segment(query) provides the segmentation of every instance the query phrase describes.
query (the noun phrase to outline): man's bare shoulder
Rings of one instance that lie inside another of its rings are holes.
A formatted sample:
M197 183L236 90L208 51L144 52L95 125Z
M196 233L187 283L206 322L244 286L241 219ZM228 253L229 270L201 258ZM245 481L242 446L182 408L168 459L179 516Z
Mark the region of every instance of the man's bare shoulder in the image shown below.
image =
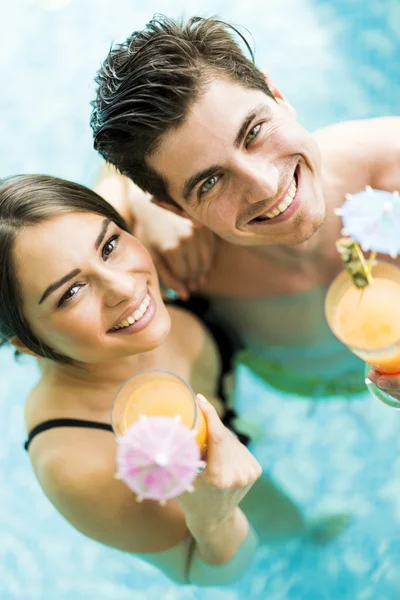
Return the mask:
M333 125L317 132L315 136L321 151L323 166L323 182L327 203L336 207L343 201L345 193L354 193L363 189L366 185L370 185L374 188L390 191L398 190L400 186L400 117L383 117L373 119L345 122Z
M314 136L319 145L324 161L333 155L339 153L342 155L350 153L357 156L364 157L371 161L383 158L384 154L390 153L397 154L400 148L400 117L393 116L370 119L347 121L331 125L315 132Z

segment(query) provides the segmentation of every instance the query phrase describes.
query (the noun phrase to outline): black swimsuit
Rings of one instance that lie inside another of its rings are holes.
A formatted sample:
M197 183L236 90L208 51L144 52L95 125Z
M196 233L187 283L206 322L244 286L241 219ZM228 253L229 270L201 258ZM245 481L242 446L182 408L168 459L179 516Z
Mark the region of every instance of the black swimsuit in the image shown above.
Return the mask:
M218 394L226 406L226 410L223 419L223 423L232 431L237 435L241 442L247 445L249 441L249 437L235 430L233 422L237 415L234 410L227 407L223 389L223 376L231 370L233 357L236 352L240 347L238 340L234 340L210 315L208 309L208 303L205 299L198 297L192 297L187 302L175 301L171 304L181 307L195 314L205 325L211 333L219 349L222 365L221 373L218 383ZM28 452L30 444L35 436L49 429L59 427L79 427L103 430L113 432L111 425L106 423L69 418L62 418L49 420L41 423L31 430L24 445L25 448Z

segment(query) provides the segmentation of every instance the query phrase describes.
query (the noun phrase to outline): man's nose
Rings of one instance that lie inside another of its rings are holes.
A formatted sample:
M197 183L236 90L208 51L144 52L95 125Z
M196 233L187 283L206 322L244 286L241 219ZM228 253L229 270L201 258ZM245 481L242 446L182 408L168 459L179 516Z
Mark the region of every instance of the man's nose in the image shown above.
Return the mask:
M248 160L242 167L242 174L244 178L243 192L245 200L250 204L256 204L268 200L274 199L277 195L279 187L279 169L273 164L266 160L256 160L258 161Z

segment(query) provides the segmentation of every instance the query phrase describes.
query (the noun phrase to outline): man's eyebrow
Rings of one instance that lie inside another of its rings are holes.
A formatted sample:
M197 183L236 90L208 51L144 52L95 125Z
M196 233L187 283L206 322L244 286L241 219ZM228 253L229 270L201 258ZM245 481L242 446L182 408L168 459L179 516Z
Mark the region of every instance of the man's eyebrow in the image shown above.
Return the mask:
M271 113L265 103L261 103L253 108L251 110L244 118L240 126L234 141L234 147L239 148L245 137L249 126L254 119L258 117L262 113L268 111L267 119L271 118ZM187 179L184 184L182 194L184 200L188 201L189 197L193 190L200 181L210 178L223 168L219 165L214 165L196 173Z
M244 117L234 141L234 147L239 148L243 141L246 135L248 128L253 120L258 117L261 113L266 111L267 107L266 107L265 103L261 103L254 108ZM271 114L267 117L270 118Z
M107 218L103 220L101 230L96 240L95 245L95 249L98 250L105 237L108 227L111 222L111 219Z
M219 165L214 165L196 173L185 181L182 194L183 198L188 201L190 195L193 190L200 181L210 178L223 168Z
M59 280L53 283L49 286L47 287L39 301L39 305L52 293L71 279L75 277L81 272L80 269L75 269L63 277Z

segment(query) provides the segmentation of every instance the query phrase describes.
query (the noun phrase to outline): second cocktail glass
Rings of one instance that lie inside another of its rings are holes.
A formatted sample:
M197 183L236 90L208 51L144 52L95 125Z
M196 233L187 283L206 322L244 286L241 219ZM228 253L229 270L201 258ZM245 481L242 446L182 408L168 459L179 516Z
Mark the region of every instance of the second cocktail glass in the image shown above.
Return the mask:
M326 318L331 329L338 339L348 346L350 350L372 367L383 374L389 374L400 373L400 269L391 264L379 261L375 264L371 271L372 279L369 285L361 289L356 288L351 278L345 270L334 281L330 287L326 299L325 308ZM400 408L400 401L379 389L375 384L366 379L372 395L383 402L395 408Z

